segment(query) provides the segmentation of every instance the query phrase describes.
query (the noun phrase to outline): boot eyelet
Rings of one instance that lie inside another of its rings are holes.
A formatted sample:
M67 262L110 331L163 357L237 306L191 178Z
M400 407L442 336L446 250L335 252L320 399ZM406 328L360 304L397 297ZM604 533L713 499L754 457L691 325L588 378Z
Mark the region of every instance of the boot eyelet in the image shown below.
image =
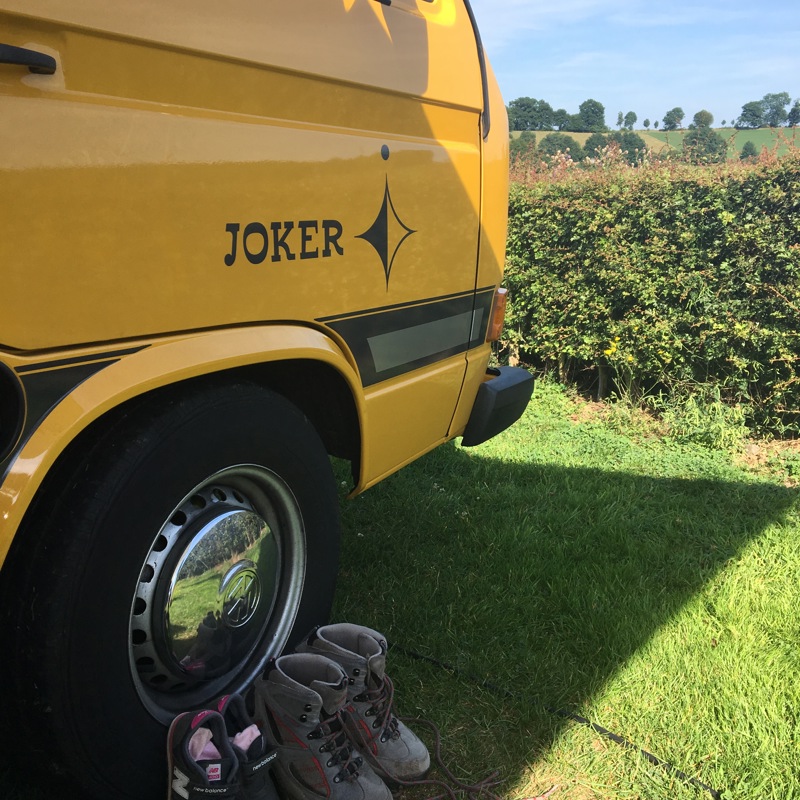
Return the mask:
M354 685L355 681L353 678L350 678L348 682L349 682L349 685Z
M312 705L310 704L306 704L304 707L304 711L308 712L312 711Z
M358 669L354 669L353 671L353 675L355 676L359 676L360 674L360 670Z
M380 721L376 719L373 723L372 726L373 730L374 729L379 727Z
M341 782L341 777L337 774L334 778L334 783L338 783Z
M301 714L299 718L299 719L301 722L305 722L307 719L307 715L305 714Z

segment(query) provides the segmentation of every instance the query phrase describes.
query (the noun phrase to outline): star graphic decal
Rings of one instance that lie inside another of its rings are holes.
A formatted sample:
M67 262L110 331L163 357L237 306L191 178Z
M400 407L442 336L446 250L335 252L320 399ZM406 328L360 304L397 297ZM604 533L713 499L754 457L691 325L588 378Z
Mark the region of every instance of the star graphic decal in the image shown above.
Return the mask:
M417 232L406 225L401 221L394 207L390 194L387 176L384 196L381 208L372 226L367 231L355 237L363 239L373 246L381 260L385 274L387 290L391 271L397 253L400 247L409 236Z

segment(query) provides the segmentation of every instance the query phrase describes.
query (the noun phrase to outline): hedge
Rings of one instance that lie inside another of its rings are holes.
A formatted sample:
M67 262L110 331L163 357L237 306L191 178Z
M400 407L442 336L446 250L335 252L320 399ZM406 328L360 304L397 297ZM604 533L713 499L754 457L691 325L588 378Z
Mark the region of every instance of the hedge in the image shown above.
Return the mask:
M559 368L562 378L591 376L599 395L616 392L675 394L697 385L713 386L727 402L745 405L756 428L779 433L800 433L800 155L796 150L780 160L766 158L754 165L732 162L717 166L658 164L582 172L576 169L556 180L540 178L511 186L507 278L512 302L507 328L508 343L530 361L547 369Z

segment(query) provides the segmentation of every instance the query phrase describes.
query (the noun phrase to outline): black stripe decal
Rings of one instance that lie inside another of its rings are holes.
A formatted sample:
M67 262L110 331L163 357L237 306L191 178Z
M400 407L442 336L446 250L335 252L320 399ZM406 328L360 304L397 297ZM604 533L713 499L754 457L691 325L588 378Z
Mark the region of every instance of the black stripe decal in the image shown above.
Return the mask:
M343 317L328 321L328 325L343 338L354 355L361 373L362 383L366 387L466 351L483 343L485 339L494 291L493 287L476 295L472 293L411 306L393 307L360 315Z
M25 444L54 407L80 384L96 373L120 359L85 363L59 369L54 369L26 375L20 378L24 388L26 399L26 413L23 431L14 450L0 462L0 470L6 468L15 455ZM1 478L5 479L5 472Z
M15 369L16 374L21 374L61 368L68 366L112 359L118 360L120 357L136 353L146 348L146 345L126 349L88 355L67 358L21 366Z
M385 312L397 309L405 309L431 303L460 298L471 298L478 294L482 294L486 292L494 292L494 286L490 286L480 288L475 292L471 290L468 291L417 300L410 302L366 309L344 314L340 314L317 318L317 322L327 323L333 321L337 321L381 312Z
M120 360L119 356L132 354L146 349L147 345L107 352L89 356L61 359L20 367L15 370L24 389L25 397L25 419L23 429L15 447L6 457L0 460L0 484L5 480L13 458L24 446L53 408L79 385L96 373Z

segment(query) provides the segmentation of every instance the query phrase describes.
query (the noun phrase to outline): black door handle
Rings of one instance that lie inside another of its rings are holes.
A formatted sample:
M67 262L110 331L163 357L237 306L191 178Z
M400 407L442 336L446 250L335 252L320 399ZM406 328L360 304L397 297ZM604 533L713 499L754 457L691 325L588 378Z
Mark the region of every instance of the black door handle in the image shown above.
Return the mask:
M41 74L54 74L56 70L56 62L54 58L46 54L32 50L4 44L0 44L0 63L20 65L21 66L27 66L32 73Z

